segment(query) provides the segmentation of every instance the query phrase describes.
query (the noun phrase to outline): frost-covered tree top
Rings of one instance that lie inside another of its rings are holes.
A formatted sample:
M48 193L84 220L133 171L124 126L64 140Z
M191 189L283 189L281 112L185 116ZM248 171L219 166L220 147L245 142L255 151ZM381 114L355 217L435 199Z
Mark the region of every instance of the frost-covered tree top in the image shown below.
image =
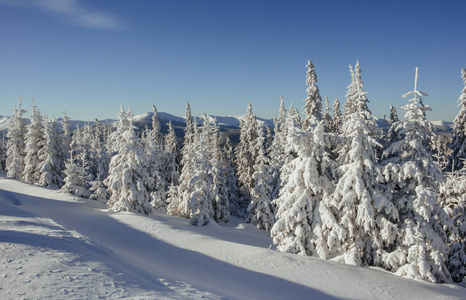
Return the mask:
M417 160L421 158L431 158L431 155L429 145L433 132L433 127L431 123L426 120L426 112L432 109L422 102L422 96L427 96L427 94L417 90L418 72L418 68L416 68L414 90L403 95L404 99L412 95L414 97L408 101L410 102L401 108L406 111L405 116L405 120L397 122L393 124L393 129L398 137L405 137L395 142L386 149L385 153L400 153L396 155L397 159L403 158L405 160ZM434 172L439 174L439 169Z
M306 129L310 128L312 124L317 124L322 118L322 101L317 84L317 76L315 72L313 63L309 59L307 66L308 69L306 79L306 85L308 85L307 92L307 96L304 100L305 103L303 108L305 116L303 123L303 128Z
M396 108L392 105L390 105L390 120L392 123L400 121L398 117Z
M353 71L353 69L350 64L349 68L352 80L351 84L347 88L347 92L346 97L347 99L345 105L345 117L359 110L360 109L369 111L367 105L368 101L366 97L364 100L361 96L367 94L364 90L364 83L362 80L361 74L362 72L360 66L358 59ZM355 100L358 99L358 101Z
M161 126L158 118L158 114L157 109L155 105L153 105L152 127L151 137L156 145L159 145L161 142Z

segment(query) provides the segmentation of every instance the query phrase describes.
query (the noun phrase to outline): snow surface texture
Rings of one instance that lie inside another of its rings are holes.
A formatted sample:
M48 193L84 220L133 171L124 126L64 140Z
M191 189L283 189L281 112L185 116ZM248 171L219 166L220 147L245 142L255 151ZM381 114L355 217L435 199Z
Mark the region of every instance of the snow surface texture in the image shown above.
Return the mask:
M221 226L213 222L203 227L190 226L189 220L158 214L148 216L132 213L109 213L104 203L78 198L71 195L5 178L5 173L0 174L0 299L71 299L97 298L178 299L454 299L466 299L466 289L455 285L443 285L405 279L378 268L362 268L314 258L283 253L270 249L271 239L263 232L239 219Z

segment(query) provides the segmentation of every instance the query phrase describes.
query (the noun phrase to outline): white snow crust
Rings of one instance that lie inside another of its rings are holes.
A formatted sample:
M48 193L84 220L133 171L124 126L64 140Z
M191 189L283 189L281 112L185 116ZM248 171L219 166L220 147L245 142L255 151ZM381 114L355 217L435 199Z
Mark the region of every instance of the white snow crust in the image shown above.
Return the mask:
M98 298L127 299L466 299L466 289L456 285L434 284L402 278L378 268L361 268L315 258L278 252L271 246L272 240L266 233L239 219L233 219L230 223L219 225L211 221L206 227L191 226L189 220L157 213L149 216L130 212L120 213L110 213L103 202L87 200L53 190L5 178L5 173L0 173L0 299L94 299Z

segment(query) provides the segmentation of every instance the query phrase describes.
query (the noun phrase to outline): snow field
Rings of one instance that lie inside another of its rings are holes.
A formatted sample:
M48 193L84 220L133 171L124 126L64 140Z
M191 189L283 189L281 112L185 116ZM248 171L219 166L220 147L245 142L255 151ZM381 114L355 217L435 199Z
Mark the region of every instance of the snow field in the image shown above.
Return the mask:
M128 212L122 213L109 213L102 202L86 200L52 190L4 178L4 173L0 179L0 299L72 298L193 299L419 299L465 299L465 289L455 285L440 285L401 278L378 268L361 268L315 258L284 253L268 248L273 241L263 232L237 218L224 225L218 225L212 221L205 227L191 226L189 220L160 214L148 216Z

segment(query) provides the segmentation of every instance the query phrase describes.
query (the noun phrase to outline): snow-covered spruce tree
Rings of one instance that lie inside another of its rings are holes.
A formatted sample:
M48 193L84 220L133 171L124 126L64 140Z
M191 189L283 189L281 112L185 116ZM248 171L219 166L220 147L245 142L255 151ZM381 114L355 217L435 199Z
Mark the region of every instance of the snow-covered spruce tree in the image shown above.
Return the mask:
M324 122L325 126L325 131L328 132L334 132L333 125L333 119L330 113L330 106L329 101L327 96L325 96L325 108L324 113L322 118Z
M247 210L248 215L247 222L257 226L257 228L262 229L269 232L272 227L274 220L274 216L271 203L272 199L273 187L270 185L271 175L270 159L266 156L265 145L264 147L265 139L262 125L258 129L258 137L255 142L254 146L257 150L258 155L255 162L254 169L255 171L253 175L254 182L254 186L251 192L251 200Z
M466 158L466 69L462 69L461 73L464 84L465 85L458 100L460 110L455 118L453 131L451 137L451 142L449 145L453 152L450 158L449 167L446 169L449 171L454 171L463 168L464 162Z
M333 194L324 196L320 210L322 224L318 238L319 253L321 257L330 258L347 264L360 265L383 265L383 256L386 250L392 246L396 236L397 211L393 204L387 199L380 188L380 179L377 175L379 166L376 157L376 149L382 146L374 138L378 129L374 118L367 106L368 101L360 77L352 76L355 81L352 85L356 87L356 92L350 99L352 113L348 113L344 120L342 130L344 147L340 150L338 174L338 181Z
M167 201L169 204L167 207L167 214L178 216L189 218L189 211L183 210L182 212L181 203L182 199L181 197L188 188L188 181L193 176L194 170L195 149L194 148L194 133L196 126L192 118L190 106L188 102L186 102L186 109L185 120L186 124L184 138L184 144L181 150L182 157L180 163L182 168L181 169L179 180L179 185L176 187L169 193Z
M314 69L314 66L310 60L306 66L308 69L306 79L306 85L308 85L307 92L307 96L304 100L305 104L303 108L304 114L305 115L302 126L305 130L310 128L312 124L316 124L318 122L322 119L322 101L317 84L317 76Z
M466 177L465 170L463 169L457 172L448 174L440 186L440 203L453 222L453 227L448 230L448 241L450 250L448 255L447 264L449 270L453 281L466 286Z
M132 113L130 108L127 114L120 114L127 118L126 122L121 122L125 124L130 123L122 134L121 146L117 154L113 156L110 163L109 174L104 183L108 186L109 198L107 204L110 210L114 212L135 210L134 211L147 214L152 211L152 207L150 203L150 196L145 186L144 181L149 175L146 168L144 158L144 153L139 138L136 134L132 122Z
M60 122L61 128L60 134L61 148L61 153L63 156L61 159L62 164L61 169L64 170L65 168L65 164L69 157L71 148L71 138L70 123L70 119L67 115L66 111L65 111L62 118Z
M180 183L177 193L177 198L172 201L168 207L168 213L191 219L191 225L203 226L208 223L214 216L213 201L214 203L214 196L212 192L213 181L212 176L212 167L210 161L210 150L208 146L209 140L207 130L199 130L194 123L193 128L192 142L185 148L186 152L183 158L184 164L180 178Z
M336 133L340 133L340 132L342 125L342 113L340 107L340 103L337 97L335 99L333 107L333 122L332 131L330 132Z
M40 170L40 162L39 153L43 145L42 141L44 140L44 129L43 120L40 112L37 107L34 103L34 99L32 99L32 110L30 119L30 123L27 127L27 130L25 138L25 150L24 167L22 175L22 181L30 183L38 183L41 175Z
M280 190L280 197L273 201L276 205L276 221L271 231L271 235L275 244L278 244L278 250L306 255L315 255L315 238L314 229L318 226L319 218L319 212L318 208L324 194L331 192L333 186L330 171L331 160L324 131L325 125L321 118L321 99L315 82L316 76L312 66L312 72L308 72L308 94L313 96L307 96L305 107L320 107L306 113L303 130L300 130L295 120L291 117L287 123L288 127L287 146L293 149L288 151L298 153L295 159L287 163L282 169L282 182L283 186Z
M128 130L130 121L128 116L128 112L124 111L123 104L121 104L119 113L117 114L119 119L118 123L116 123L115 130L112 131L107 140L107 148L111 157L118 153L119 149L126 143L122 135Z
M212 168L212 186L213 202L214 218L216 222L228 222L230 218L230 213L229 188L225 171L225 165L222 159L220 144L219 128L215 119L211 123L208 116L204 114L204 120L203 129L209 139L208 146L211 150L210 161Z
M145 165L147 166L149 175L147 178L144 178L144 183L150 194L152 206L157 209L165 209L166 207L167 194L169 183L166 177L165 166L165 153L162 146L162 135L160 131L160 123L158 119L157 110L154 104L153 106L152 129L147 134L143 141L145 153Z
M319 204L324 194L333 190L330 175L330 159L326 149L324 123L320 122L308 130L302 130L296 125L290 124L288 131L288 139L287 146L297 153L297 157L285 165L282 170L282 176L283 186L280 190L280 197L273 202L276 206L276 221L271 231L271 235L275 244L279 244L277 248L281 251L305 255L315 255L315 237L314 232L319 220L318 210Z
M292 128L293 132L298 128L301 128L301 120L298 111L294 109L291 104L286 115L284 124L280 128L280 135L278 138L278 142L283 151L278 161L279 165L274 165L280 168L279 180L278 184L274 184L278 191L275 188L274 193L274 199L272 203L276 212L281 203L282 199L283 198L279 197L280 189L286 185L291 174L294 170L294 166L289 163L297 157L297 153L295 147L289 144L289 140L288 137L290 128ZM271 155L272 160L275 161L275 157Z
M239 197L238 184L236 175L236 171L234 165L234 159L233 148L231 142L229 138L227 138L223 149L223 153L222 158L224 169L224 174L228 193L228 197L230 210L230 215L238 216L239 209L238 205L239 201Z
M61 160L63 157L60 138L60 133L55 119L49 121L45 119L44 130L44 138L41 142L41 148L38 154L40 161L39 167L40 169L40 178L38 183L43 186L62 186L62 167L63 163Z
M17 96L18 106L15 106L14 112L12 118L12 125L8 128L7 137L8 138L7 145L7 153L6 164L7 176L8 178L21 179L24 166L25 148L25 142L26 126L24 120L21 118L26 111L22 109L21 104L22 97Z
M254 181L252 177L254 170L253 166L254 166L257 155L253 146L254 142L257 137L257 132L258 122L256 117L252 110L252 105L248 100L248 107L246 116L240 120L240 141L235 150L236 156L236 168L239 186L240 196L239 207L240 205L240 211L245 211L250 201L250 192L254 185Z
M278 198L280 189L282 184L280 176L282 167L293 159L293 157L286 146L287 144L287 119L288 113L285 108L283 96L281 100L279 112L279 117L274 119L274 137L269 149L267 149L270 160L271 176L270 183L272 187L272 194L271 196L273 200Z
M153 142L154 140L155 145L159 146L160 149L161 147L162 142L162 138L161 127L160 122L158 118L158 113L155 105L153 105L152 127L152 131L151 131Z
M398 211L401 225L395 242L396 248L384 259L387 269L409 278L425 280L433 282L448 282L452 280L445 262L448 251L447 240L447 235L443 226L447 225L451 222L445 212L437 202L438 183L442 180L442 173L433 161L428 145L432 135L432 124L425 119L425 112L432 109L422 103L421 99L425 94L417 90L417 77L418 71L416 67L415 86L413 91L402 96L404 97L413 96L409 103L401 108L406 109L405 120L397 122L392 125L399 139L393 142L384 152L384 174L389 192Z
M165 144L164 142L165 147L164 152L165 150L165 164L164 162L165 168L166 177L169 184L178 185L179 175L178 169L179 167L177 163L178 159L177 159L179 154L178 151L178 144L176 138L175 131L171 122L169 120L168 129L168 133L165 137Z
M361 73L362 73L358 59L355 66L353 70L351 64L349 67L352 80L351 85L347 86L346 101L344 105L345 109L344 114L344 118L346 118L350 115L358 111L358 107L361 103L356 104L356 100L359 96L358 95L360 91L363 91L363 86L364 84L362 80ZM364 109L369 110L367 107L367 102L361 105L365 105Z
M87 155L84 151L73 157L72 151L65 165L64 174L64 178L63 180L64 184L61 188L60 191L64 193L70 193L74 194L79 197L88 198L92 194L87 190L88 182L88 176L85 169L88 163L86 160Z
M390 105L390 115L389 119L391 123L394 123L399 121L399 120L396 108L392 105Z
M94 138L91 142L91 149L93 149L93 158L94 164L93 169L94 179L89 182L90 186L89 191L93 192L89 199L97 200L99 199L104 200L108 200L108 193L106 188L103 182L108 176L110 160L111 159L108 153L106 146L106 128L104 124L97 123L94 127Z

